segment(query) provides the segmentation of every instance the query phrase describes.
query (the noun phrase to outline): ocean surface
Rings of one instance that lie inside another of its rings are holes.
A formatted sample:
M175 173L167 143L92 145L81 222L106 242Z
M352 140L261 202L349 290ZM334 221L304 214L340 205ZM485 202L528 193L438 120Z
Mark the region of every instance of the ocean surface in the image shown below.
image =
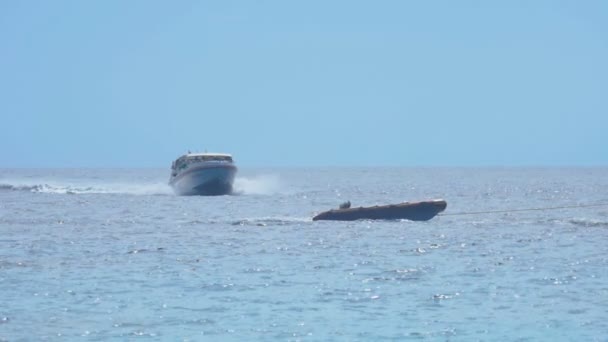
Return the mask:
M608 341L608 168L352 168L240 169L236 181L236 195L213 197L177 197L166 184L169 175L166 169L0 169L0 341L392 341L415 340L452 341ZM427 222L396 221L312 222L310 217L350 199L354 207L431 199L444 198L449 205L443 214Z

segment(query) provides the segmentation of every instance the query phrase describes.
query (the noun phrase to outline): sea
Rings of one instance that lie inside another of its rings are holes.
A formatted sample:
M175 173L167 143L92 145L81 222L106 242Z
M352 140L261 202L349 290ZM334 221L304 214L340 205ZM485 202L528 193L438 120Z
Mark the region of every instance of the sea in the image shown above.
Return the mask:
M182 197L174 195L168 185L168 169L0 169L0 341L554 341L608 341L608 167L565 168L456 168L442 167L298 168L240 168L233 195L210 197ZM311 221L314 214L336 207L349 200L353 207L436 199L446 199L448 209L430 221Z

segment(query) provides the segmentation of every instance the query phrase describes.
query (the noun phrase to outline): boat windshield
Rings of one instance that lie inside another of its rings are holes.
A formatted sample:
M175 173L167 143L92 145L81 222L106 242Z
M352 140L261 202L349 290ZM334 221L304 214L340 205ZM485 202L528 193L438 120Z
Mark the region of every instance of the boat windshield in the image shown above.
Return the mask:
M184 168L187 164L203 162L226 163L232 163L233 161L232 157L228 155L196 155L192 156L183 156L174 161L172 165L172 169L179 169Z
M201 162L201 161L208 162L232 162L232 158L230 156L214 155L204 155L202 156L191 156L187 158L188 161Z
M232 162L232 158L229 156L202 156L202 161L213 161L228 162Z

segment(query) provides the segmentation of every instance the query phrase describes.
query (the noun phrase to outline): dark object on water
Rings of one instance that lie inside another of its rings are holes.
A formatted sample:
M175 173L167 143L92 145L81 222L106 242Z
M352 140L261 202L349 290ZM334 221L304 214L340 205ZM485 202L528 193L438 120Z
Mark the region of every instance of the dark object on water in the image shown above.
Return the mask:
M375 220L394 220L405 219L415 221L426 221L431 219L446 209L447 205L446 201L442 200L430 200L419 202L407 202L382 206L336 209L323 212L313 217L313 221L322 220L326 220L349 221L362 219Z
M348 201L343 203L339 206L339 209L347 209L351 207L351 203L352 202Z

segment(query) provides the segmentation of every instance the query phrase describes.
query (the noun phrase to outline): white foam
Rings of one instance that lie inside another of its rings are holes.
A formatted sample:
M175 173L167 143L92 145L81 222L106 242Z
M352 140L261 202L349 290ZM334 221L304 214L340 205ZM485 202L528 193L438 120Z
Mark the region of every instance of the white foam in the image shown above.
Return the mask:
M279 192L282 188L281 179L276 175L259 175L251 178L245 177L236 177L234 184L234 192L237 194L251 194L266 195L275 194Z

